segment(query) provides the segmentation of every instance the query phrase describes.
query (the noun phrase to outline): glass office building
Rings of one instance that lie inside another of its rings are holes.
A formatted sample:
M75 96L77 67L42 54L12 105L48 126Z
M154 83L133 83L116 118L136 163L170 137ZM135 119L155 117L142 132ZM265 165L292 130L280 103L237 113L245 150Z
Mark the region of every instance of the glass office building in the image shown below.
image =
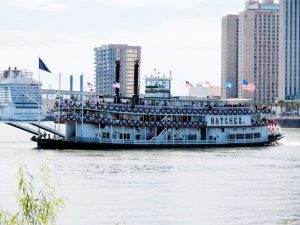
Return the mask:
M120 95L126 97L131 97L134 93L134 65L136 60L140 61L141 57L141 46L129 46L126 44L110 44L108 45L102 45L101 47L95 48L95 63L96 85L96 91L101 95L108 96L112 96L115 94L115 90L112 85L115 81L116 75L116 60L120 60L121 65L120 76Z
M280 100L300 100L300 0L280 0L280 13L281 17L280 22L281 33L280 40Z

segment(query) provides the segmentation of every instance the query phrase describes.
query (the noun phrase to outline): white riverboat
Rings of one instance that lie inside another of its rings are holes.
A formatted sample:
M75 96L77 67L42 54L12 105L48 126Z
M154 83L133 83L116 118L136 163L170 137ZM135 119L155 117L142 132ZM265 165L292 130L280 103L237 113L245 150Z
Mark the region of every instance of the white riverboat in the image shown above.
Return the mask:
M108 149L145 148L161 148L227 146L249 146L274 144L283 137L276 122L272 117L269 107L258 107L248 101L238 100L189 100L170 97L171 79L154 77L146 77L146 89L144 98L139 98L137 87L137 76L135 76L135 95L131 98L121 98L117 95L113 97L100 97L76 99L63 99L56 103L55 108L56 114L55 123L65 124L66 128L65 137L60 139L54 139L38 137L32 139L38 143L38 148L71 149Z
M36 121L39 119L41 106L41 84L33 79L32 76L33 74L30 72L19 70L17 68L13 69L9 68L10 69L0 72L0 119L8 121Z

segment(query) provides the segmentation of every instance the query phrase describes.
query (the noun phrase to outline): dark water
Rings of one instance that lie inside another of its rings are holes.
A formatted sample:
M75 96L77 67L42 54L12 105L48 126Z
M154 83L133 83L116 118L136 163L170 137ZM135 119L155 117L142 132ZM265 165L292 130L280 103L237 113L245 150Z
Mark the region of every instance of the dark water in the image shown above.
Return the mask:
M283 144L278 146L258 148L248 148L173 150L101 152L103 151L39 151L34 149L35 145L29 141L30 135L4 125L0 125L0 207L6 210L13 211L16 206L14 200L15 195L17 170L20 165L25 165L33 174L42 165L46 163L53 171L55 180L59 190L67 199L66 207L60 218L60 224L79 225L113 225L117 223L132 225L195 225L204 224L221 225L238 224L288 225L300 224L300 129L285 129L286 138Z

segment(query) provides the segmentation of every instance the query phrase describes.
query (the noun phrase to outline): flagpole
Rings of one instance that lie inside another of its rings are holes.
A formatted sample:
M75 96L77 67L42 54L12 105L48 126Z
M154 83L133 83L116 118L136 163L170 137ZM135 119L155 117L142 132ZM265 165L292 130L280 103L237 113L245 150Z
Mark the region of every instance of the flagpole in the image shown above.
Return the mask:
M38 104L39 111L38 122L38 123L40 127L41 121L41 111L42 107L41 106L42 102L42 98L41 89L42 87L40 79L40 68L38 71L38 76L39 90L39 94L40 98ZM41 136L40 129L39 127L38 129L38 138Z
M58 129L60 132L60 124L61 120L60 122L61 114L61 73L59 73L59 90L58 94L59 98L59 112L58 125Z

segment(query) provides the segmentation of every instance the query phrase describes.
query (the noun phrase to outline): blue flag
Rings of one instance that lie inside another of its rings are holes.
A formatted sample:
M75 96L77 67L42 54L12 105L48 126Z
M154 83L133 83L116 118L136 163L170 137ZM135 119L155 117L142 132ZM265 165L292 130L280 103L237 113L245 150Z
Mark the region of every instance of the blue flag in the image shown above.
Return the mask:
M42 60L39 58L39 69L45 71L49 73L51 73L51 72Z
M228 81L227 83L226 81L226 88L231 89L233 87L232 83Z

